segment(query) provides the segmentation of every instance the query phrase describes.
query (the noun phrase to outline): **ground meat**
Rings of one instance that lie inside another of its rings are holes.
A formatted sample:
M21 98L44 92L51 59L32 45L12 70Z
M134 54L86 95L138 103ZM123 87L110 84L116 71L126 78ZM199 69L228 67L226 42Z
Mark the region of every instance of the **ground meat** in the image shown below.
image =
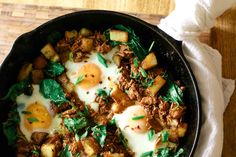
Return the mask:
M97 45L95 49L97 50L95 51L101 52L99 53L105 54L109 52L112 48L108 43L109 42L104 42L100 45Z
M119 52L117 54L122 57L127 58L131 58L133 54L133 51L131 51L128 45L120 45L119 48Z
M17 154L19 154L19 156L29 156L31 153L32 148L33 150L33 145L28 142L25 140L21 138L18 138L16 145L17 145Z
M52 110L53 110L55 114L63 112L71 108L71 105L68 103L64 103L59 106L55 105L52 101L50 104L52 106L50 106Z
M186 107L181 106L174 103L172 103L169 111L169 115L173 118L177 119L181 117L183 116L181 115L183 115L186 108Z
M66 52L70 52L71 51L71 47L69 43L68 43L63 39L59 41L56 46L56 49L59 54L62 53Z
M129 89L128 91L128 95L131 100L136 100L140 101L142 97L141 94L140 94L138 89L139 87L133 83Z
M145 96L147 97L142 97L141 101L139 102L143 105L155 105L157 103L157 99L155 97L149 96Z
M38 145L41 145L44 141L48 135L48 133L44 132L33 132L31 136L31 138L32 142Z
M67 110L61 113L61 117L64 118L73 118L77 117L77 110L75 109L70 109L68 110Z
M45 143L50 144L54 144L55 146L56 153L57 152L58 152L61 150L62 146L62 139L60 138L62 138L60 134L56 133L51 136L49 137L48 138L45 142Z
M129 80L124 74L122 74L119 79L119 88L124 91L129 89L135 81L133 79Z

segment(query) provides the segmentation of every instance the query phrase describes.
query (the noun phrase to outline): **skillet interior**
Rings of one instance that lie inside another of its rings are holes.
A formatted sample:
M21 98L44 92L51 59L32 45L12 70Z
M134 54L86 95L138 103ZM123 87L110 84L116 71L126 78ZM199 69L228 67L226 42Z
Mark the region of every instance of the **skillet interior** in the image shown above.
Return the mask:
M20 68L24 61L31 61L35 56L39 55L41 49L46 42L47 36L53 31L57 31L64 32L65 30L78 29L82 27L86 27L95 30L104 30L116 24L122 24L130 27L134 29L136 34L140 37L144 47L148 48L153 40L155 41L154 50L157 50L157 54L160 61L168 67L168 69L173 75L174 79L180 79L187 88L186 89L184 99L188 109L187 111L186 120L189 124L189 126L186 137L181 141L183 142L179 145L185 149L185 156L190 156L193 154L197 141L200 127L199 123L200 119L200 109L199 96L196 82L189 66L182 54L181 43L175 40L157 28L136 18L123 14L115 12L94 10L92 11L85 11L68 14L50 21L44 24L32 31L21 36L16 40L10 53L3 63L0 69L0 77L1 75L0 84L1 89L0 92L0 97L4 96L8 90L8 89L14 82ZM1 124L0 133L1 154L8 154L9 156L13 156L14 152L7 144L6 138L3 134ZM4 101L0 101L0 120L2 124L7 118L7 114L10 108L10 102Z

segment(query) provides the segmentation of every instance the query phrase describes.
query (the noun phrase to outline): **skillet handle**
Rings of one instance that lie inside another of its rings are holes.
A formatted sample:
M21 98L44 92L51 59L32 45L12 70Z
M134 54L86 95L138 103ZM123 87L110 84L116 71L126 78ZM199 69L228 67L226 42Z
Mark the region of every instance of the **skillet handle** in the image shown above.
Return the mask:
M178 53L179 51L181 55L183 55L182 46L182 41L175 40L175 39L163 31L156 26L158 25L149 24L151 28L158 32L158 33L170 42L178 51Z

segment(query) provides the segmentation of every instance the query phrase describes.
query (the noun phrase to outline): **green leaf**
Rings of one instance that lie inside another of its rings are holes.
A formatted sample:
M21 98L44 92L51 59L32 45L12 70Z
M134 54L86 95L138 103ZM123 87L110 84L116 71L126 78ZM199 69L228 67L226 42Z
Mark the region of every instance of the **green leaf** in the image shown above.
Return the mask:
M148 139L150 142L153 138L155 134L155 133L154 129L150 129L148 133Z
M61 75L64 71L65 70L64 66L59 63L54 62L50 62L46 68L46 70L45 70L47 75L49 75L51 77L55 77Z
M133 61L135 69L136 68L138 68L139 64L138 59L135 57Z
M16 97L23 93L27 95L31 95L33 90L33 89L32 85L30 85L28 80L24 80L20 82L12 85L8 91L8 92L5 97L1 98L1 100L4 100L9 99L13 101L15 101Z
M178 105L183 104L183 93L181 89L176 84L169 80L168 80L166 85L165 88L166 89L164 93L163 100L166 101L173 103L176 103Z
M67 144L64 149L65 150L62 150L60 157L72 157L72 153L70 152L69 147Z
M30 117L26 119L28 120L28 121L32 123L34 122L38 122L39 120L37 118L33 117Z
M62 34L61 33L57 31L52 31L54 32L50 33L47 39L49 43L54 44L56 44L59 40L63 38Z
M77 84L78 84L82 82L84 78L84 75L81 75L77 78L76 83Z
M32 114L32 112L28 111L23 111L20 113L25 114Z
M98 52L97 53L97 57L99 62L107 68L108 68L107 62L105 58Z
M90 129L94 132L92 134L93 136L98 142L101 146L102 147L104 147L104 145L107 134L106 130L106 126L102 125L97 125L94 127Z
M61 105L63 103L68 102L68 101L65 97L63 90L59 83L58 84L55 80L51 79L43 79L45 80L41 81L40 86L40 91L43 95L46 98L50 99L57 105Z
M132 117L132 120L139 120L144 118L146 116L142 115L140 116L138 116Z
M169 148L160 148L158 149L158 153L157 157L171 157L171 150L170 152Z
M120 129L118 129L118 137L121 143L122 143L125 148L128 148L127 141L124 137Z
M146 71L142 68L140 69L141 71L142 76L146 78L147 76L147 75Z
M31 151L33 155L39 156L40 154L39 155L39 150L33 150Z
M97 92L98 96L101 97L108 97L108 93L103 89L98 89Z
M109 123L111 125L115 125L116 123L116 119L113 117Z
M162 130L162 143L163 143L167 142L168 138L168 131L164 130L163 132Z
M12 145L16 144L17 137L18 137L17 133L16 128L20 121L19 113L18 112L16 108L13 108L9 113L9 117L6 122L3 123L3 132L5 135L8 141L8 145Z
M154 79L146 77L144 80L141 80L141 85L145 88L147 88L153 85Z
M153 153L153 151L147 151L149 152L142 153L140 157L152 157Z
M71 132L76 133L80 130L88 126L88 120L84 117L80 117L82 118L64 118L64 126Z

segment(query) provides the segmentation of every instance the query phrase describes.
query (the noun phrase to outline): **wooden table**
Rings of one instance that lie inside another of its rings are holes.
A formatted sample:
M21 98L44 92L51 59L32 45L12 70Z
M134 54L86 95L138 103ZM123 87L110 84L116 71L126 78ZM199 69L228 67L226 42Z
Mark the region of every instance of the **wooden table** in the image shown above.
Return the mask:
M15 39L20 35L33 29L46 21L58 16L68 13L81 10L81 9L66 8L46 6L41 7L34 5L25 5L12 3L12 4L0 2L0 65L4 59L9 52L12 45ZM236 48L234 47L236 43L236 7L233 7L218 18L216 24L212 30L201 35L201 40L206 43L217 49L221 52L223 61L222 69L223 71L223 76L232 79L236 79ZM231 157L236 156L236 117L235 119L236 111L236 92L234 92L230 102L224 114L224 138L223 157ZM172 7L163 8L167 10L159 9L159 14L147 14L147 12L140 14L134 13L130 13L133 15L144 20L153 24L157 24L162 16L168 14ZM120 11L127 11L127 8ZM169 3L173 0L169 0L168 3ZM118 11L119 8L114 9ZM174 4L168 4L172 6Z

